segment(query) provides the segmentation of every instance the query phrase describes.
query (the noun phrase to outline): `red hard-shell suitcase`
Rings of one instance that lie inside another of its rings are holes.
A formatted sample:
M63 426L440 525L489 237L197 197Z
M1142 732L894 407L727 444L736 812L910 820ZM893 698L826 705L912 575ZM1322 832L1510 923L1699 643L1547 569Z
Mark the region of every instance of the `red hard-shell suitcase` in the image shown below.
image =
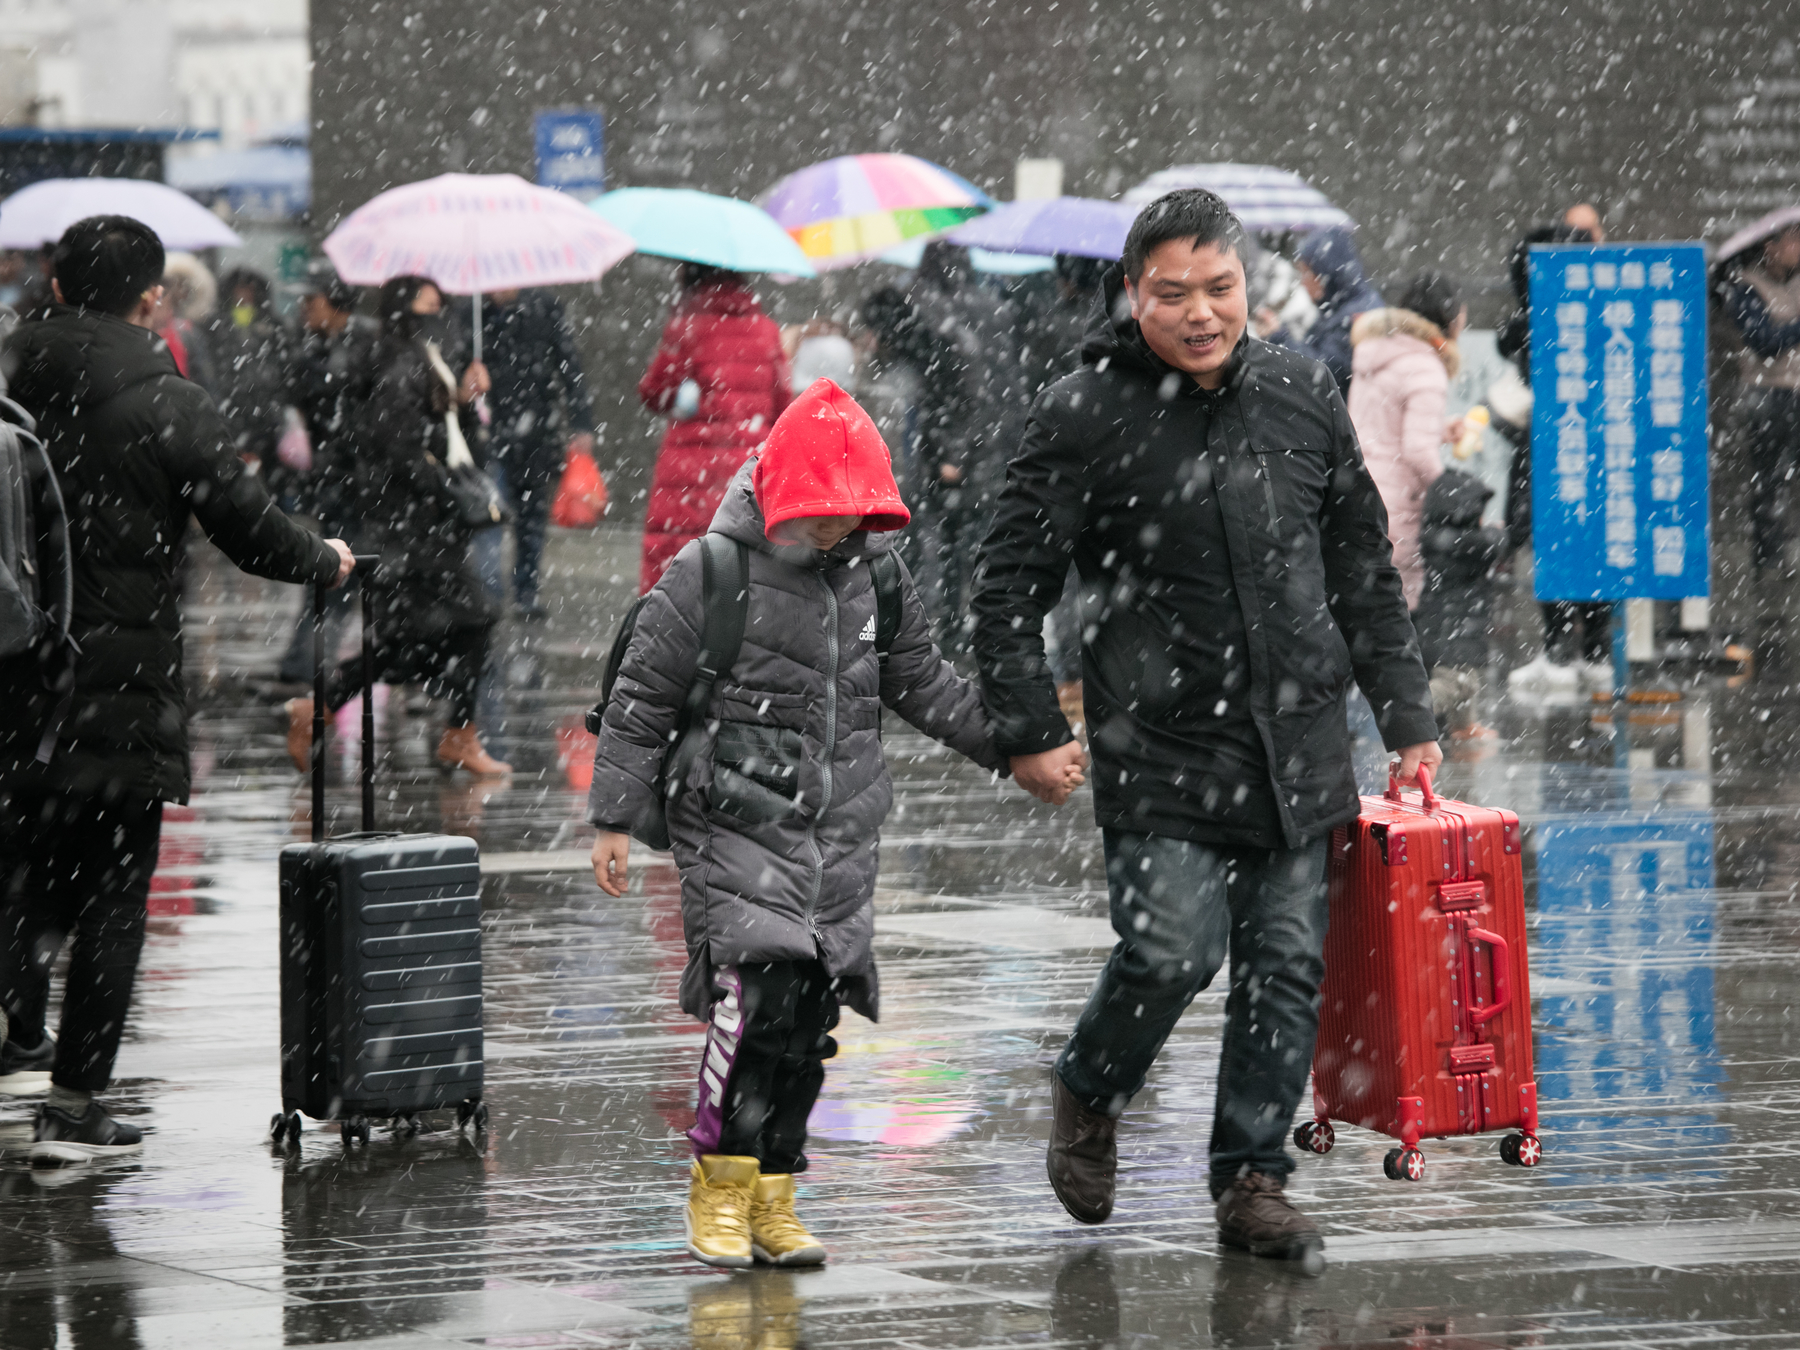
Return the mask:
M1333 1144L1332 1119L1369 1128L1400 1140L1384 1161L1389 1178L1420 1180L1425 1169L1420 1139L1513 1129L1500 1143L1501 1158L1513 1165L1533 1167L1541 1158L1534 1077L1520 829L1516 814L1436 797L1422 768L1418 794L1404 794L1394 781L1384 797L1363 797L1360 819L1334 832L1329 870L1330 910L1319 1034L1313 1062L1315 1119L1296 1128L1295 1141L1302 1149L1324 1154Z

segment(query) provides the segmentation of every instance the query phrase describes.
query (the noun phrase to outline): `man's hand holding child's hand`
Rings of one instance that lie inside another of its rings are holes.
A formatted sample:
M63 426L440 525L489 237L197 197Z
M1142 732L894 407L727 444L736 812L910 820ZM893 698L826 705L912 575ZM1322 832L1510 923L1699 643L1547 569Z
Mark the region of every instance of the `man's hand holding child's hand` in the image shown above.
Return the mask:
M595 878L600 888L610 896L621 897L626 890L629 847L631 840L628 834L603 831L597 835L591 855Z
M1010 766L1015 781L1031 795L1051 805L1062 805L1076 789L1085 782L1086 755L1078 741L1072 740L1060 747L1036 754L1010 757Z

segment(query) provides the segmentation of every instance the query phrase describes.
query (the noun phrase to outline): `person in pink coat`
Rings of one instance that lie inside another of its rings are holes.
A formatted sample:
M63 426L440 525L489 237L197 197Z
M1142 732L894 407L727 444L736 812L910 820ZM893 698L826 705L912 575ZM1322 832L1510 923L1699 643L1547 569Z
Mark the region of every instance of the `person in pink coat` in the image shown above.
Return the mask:
M1358 317L1350 330L1354 364L1347 406L1370 473L1386 506L1395 564L1402 577L1407 606L1416 610L1424 588L1424 568L1419 544L1425 492L1443 471L1442 447L1454 429L1445 423L1447 384L1460 365L1455 341L1466 312L1453 286L1439 273L1425 272L1408 283L1400 305L1368 311Z

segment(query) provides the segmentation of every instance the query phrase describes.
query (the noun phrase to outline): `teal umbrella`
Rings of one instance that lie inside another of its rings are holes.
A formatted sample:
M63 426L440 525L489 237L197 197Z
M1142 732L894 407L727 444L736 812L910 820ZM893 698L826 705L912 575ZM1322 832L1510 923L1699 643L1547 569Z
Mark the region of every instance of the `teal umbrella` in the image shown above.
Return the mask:
M590 203L590 209L634 238L639 252L745 272L769 272L801 277L815 277L816 271L794 239L764 210L748 202L689 189L623 188L606 193Z

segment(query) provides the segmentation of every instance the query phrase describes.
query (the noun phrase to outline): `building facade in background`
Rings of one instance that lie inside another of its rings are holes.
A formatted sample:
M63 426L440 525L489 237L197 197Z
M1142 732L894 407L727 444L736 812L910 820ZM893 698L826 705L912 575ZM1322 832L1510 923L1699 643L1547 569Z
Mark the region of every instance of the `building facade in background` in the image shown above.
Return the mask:
M1113 197L1159 168L1211 159L1280 166L1298 172L1352 214L1374 275L1394 279L1429 264L1465 279L1479 324L1506 307L1505 253L1520 232L1577 200L1595 201L1620 239L1713 238L1793 194L1800 170L1800 76L1787 0L1522 0L1506 5L1444 5L1434 0L1081 0L1050 5L928 0L906 5L793 0L738 3L499 5L448 0L313 0L314 228L319 234L382 188L448 171L532 173L534 112L585 104L605 111L609 186L680 184L749 198L795 168L835 154L901 149L940 163L1005 197L1019 157L1060 159L1067 193ZM611 445L622 472L647 461L652 433L628 393L665 301L666 269L635 258L606 279L603 300L584 299L591 361L626 433ZM818 289L763 287L777 307L808 308L860 284L845 277Z
M54 129L107 128L178 128L218 131L217 148L232 151L306 124L311 103L307 0L0 0L0 124ZM170 154L206 152L198 146Z

